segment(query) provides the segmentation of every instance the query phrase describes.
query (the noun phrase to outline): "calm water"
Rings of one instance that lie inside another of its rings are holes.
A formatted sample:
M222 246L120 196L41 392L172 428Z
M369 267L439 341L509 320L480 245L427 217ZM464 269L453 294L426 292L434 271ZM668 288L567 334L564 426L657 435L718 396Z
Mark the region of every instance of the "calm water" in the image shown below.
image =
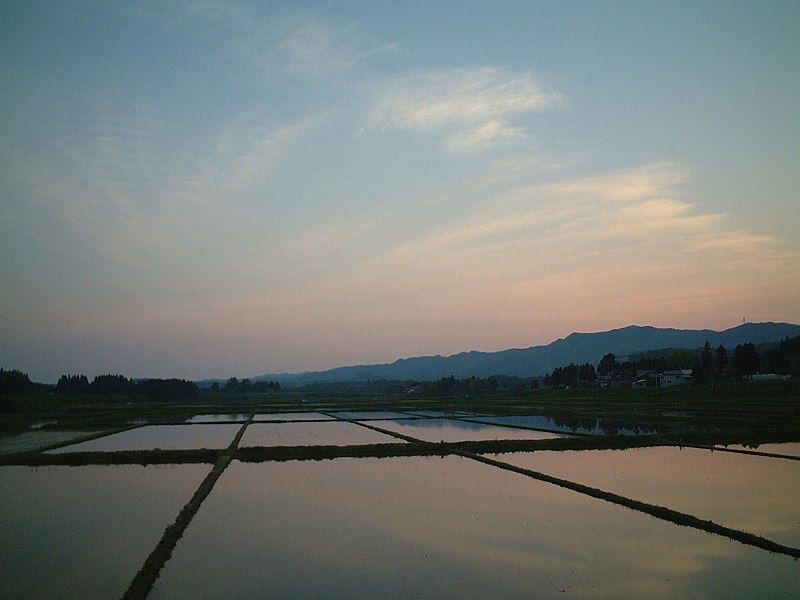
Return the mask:
M253 420L260 421L293 420L334 420L333 418L316 412L286 412L284 413L260 413L255 415Z
M246 421L249 417L249 413L233 413L229 414L206 414L196 415L186 420L186 422L193 423L207 423L231 421L242 422Z
M236 424L216 424L212 425L149 425L50 451L54 453L94 451L108 452L129 450L178 449L225 448L230 444L242 425Z
M413 410L411 411L406 411L410 414L418 416L435 417L446 417L455 416L460 417L475 418L488 415L461 411L450 411L424 410Z
M445 442L508 439L547 439L564 437L558 434L534 431L445 419L433 419L393 421L382 422L378 424L381 428L393 431L422 440L432 442L447 441Z
M342 411L338 412L330 413L342 418L355 420L380 419L387 419L410 418L414 416L406 413L389 411Z
M602 419L564 418L555 418L539 415L524 416L479 417L481 422L505 425L509 425L538 428L569 433L580 433L594 435L652 435L660 432L655 426L644 424L626 424L618 421Z
M769 443L751 446L748 446L732 444L719 447L741 450L753 450L763 452L779 454L790 456L796 456L800 457L800 443Z
M0 436L0 455L5 454L10 454L34 450L79 438L97 432L91 431L69 431L37 430L17 434L13 434Z
M556 452L544 451L498 455L498 460L653 504L664 506L733 528L756 534L793 547L800 547L800 462L691 448L656 447L622 450L605 450Z
M396 443L403 443L402 440L347 422L300 422L296 423L252 424L247 427L238 447L259 446L295 446L318 445L342 445Z
M26 467L0 467L0 566L0 597L7 599L28 598L39 600L47 598L120 598L146 558L210 469L209 465L160 466L103 466L30 468Z
M156 583L154 598L406 598L539 598L590 597L673 598L700 597L738 598L795 597L800 593L800 569L794 560L736 543L723 538L665 522L646 515L460 457L417 457L248 464L233 462L199 510Z

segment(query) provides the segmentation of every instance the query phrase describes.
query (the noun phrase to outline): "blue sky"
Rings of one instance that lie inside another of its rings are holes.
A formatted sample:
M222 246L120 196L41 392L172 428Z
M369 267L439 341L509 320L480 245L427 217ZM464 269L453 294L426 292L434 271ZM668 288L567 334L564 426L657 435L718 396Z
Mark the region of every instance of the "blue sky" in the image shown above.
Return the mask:
M800 9L796 3L365 3L256 4L231 2L105 3L4 3L0 8L0 199L5 217L0 224L0 364L51 381L62 372L123 372L131 376L221 376L325 368L347 363L387 361L410 355L525 346L552 341L575 330L590 331L631 324L724 328L747 319L800 321L800 117Z

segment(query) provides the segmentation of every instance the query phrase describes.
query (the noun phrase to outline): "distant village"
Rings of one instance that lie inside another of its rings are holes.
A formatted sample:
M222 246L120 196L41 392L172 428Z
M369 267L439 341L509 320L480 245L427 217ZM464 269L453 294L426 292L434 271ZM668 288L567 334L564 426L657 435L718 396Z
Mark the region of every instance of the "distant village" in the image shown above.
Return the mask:
M591 363L580 365L571 364L557 369L540 379L539 385L550 388L595 387L600 388L661 388L728 381L745 381L752 382L785 381L800 378L800 336L785 339L776 345L765 345L761 351L752 343L737 345L731 352L721 345L713 350L707 341L699 353L686 350L665 350L642 353L631 356L615 356L612 352L603 356L596 369Z

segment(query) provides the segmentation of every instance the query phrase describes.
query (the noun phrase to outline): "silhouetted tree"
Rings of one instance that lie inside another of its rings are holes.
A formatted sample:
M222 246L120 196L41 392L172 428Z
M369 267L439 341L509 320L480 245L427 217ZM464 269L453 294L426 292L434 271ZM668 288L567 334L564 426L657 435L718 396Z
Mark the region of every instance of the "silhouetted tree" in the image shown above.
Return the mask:
M122 375L115 375L110 374L106 375L97 375L89 387L89 392L93 394L110 394L129 395L131 391L131 383L127 378Z
M34 386L30 380L28 375L17 370L12 370L6 371L0 367L0 394L18 394L27 392L32 390Z
M793 338L786 338L780 342L777 348L766 350L763 354L761 362L761 366L762 372L784 374L788 375L800 373L800 335Z
M613 374L616 370L618 364L616 361L616 356L612 353L608 353L602 357L598 366L597 372L601 375Z
M716 350L714 367L717 373L721 375L725 370L728 364L728 358L726 349L720 344Z
M90 384L87 377L82 374L74 374L72 375L62 375L59 379L56 388L58 392L68 394L84 394L89 392Z
M754 345L750 343L740 345L736 345L732 361L733 368L741 375L751 375L757 373L759 369L759 357Z
M196 400L199 396L199 389L195 383L180 379L149 379L138 382L135 386L135 392L145 395L152 401L159 402L167 402L171 401L175 402Z
M692 366L692 379L694 384L701 384L707 382L707 374L703 367L700 357L695 357Z

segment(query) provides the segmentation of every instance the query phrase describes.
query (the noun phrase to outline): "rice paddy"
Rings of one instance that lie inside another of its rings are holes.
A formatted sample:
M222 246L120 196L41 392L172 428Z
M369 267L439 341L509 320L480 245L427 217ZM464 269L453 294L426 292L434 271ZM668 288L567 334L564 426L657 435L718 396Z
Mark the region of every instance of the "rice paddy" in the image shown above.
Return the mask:
M796 444L765 444L759 447L790 458L753 454L752 448L715 450L704 435L679 440L636 423L578 429L534 415L509 416L434 410L320 410L266 411L160 416L158 424L86 432L39 429L21 433L0 459L0 532L4 535L3 563L14 565L0 584L3 598L92 597L162 598L329 597L574 597L786 597L800 594L799 461L790 457ZM36 444L21 443L35 433L50 435Z

